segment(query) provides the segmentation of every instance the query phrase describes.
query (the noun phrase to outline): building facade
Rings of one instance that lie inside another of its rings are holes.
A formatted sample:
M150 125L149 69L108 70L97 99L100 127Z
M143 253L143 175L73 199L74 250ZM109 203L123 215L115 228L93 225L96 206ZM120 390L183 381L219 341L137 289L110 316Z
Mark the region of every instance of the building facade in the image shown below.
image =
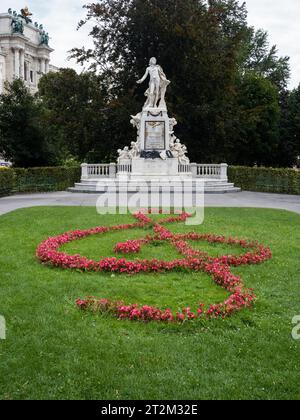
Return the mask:
M54 51L49 45L49 35L45 31L42 25L39 25L37 22L33 23L31 18L32 14L26 8L21 10L20 14L10 9L7 13L0 14L0 95L4 90L6 81L11 82L15 79L19 78L23 79L26 85L32 93L37 92L39 80L43 74L47 74L50 71L57 71L56 67L50 65L50 54Z

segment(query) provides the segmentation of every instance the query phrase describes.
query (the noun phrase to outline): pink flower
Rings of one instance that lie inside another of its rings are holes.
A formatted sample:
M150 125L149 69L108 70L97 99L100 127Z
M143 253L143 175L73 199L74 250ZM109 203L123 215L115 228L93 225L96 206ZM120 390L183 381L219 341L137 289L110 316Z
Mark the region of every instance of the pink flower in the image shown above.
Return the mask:
M208 311L204 311L204 303L199 304L195 314L190 307L184 308L175 314L169 309L164 311L158 308L150 306L127 305L105 299L90 298L77 300L76 304L80 309L104 312L109 312L120 319L138 320L145 322L153 321L160 322L182 322L186 320L193 320L197 317L206 316L207 318L226 317L245 308L251 307L256 298L253 290L245 288L241 278L232 273L230 267L254 264L260 264L272 258L272 253L270 249L256 242L247 240L210 234L199 234L192 232L185 234L174 234L162 225L184 221L191 216L185 213L180 215L163 219L156 223L143 213L139 212L133 216L137 219L137 223L128 224L109 227L101 226L86 230L75 230L43 241L38 247L36 253L37 258L43 263L66 269L74 269L84 271L134 274L151 272L158 273L174 271L202 271L210 275L215 283L231 293L230 297L223 303L215 305L209 305ZM176 248L183 258L171 261L157 260L138 260L131 261L124 258L104 258L99 261L95 261L79 255L69 255L59 250L61 246L75 240L98 234L104 234L111 231L117 231L144 227L148 225L153 228L153 236L149 235L142 239L132 240L117 244L114 249L116 253L128 254L141 252L141 245L159 240L167 242ZM206 253L193 248L190 242L201 241L239 246L248 252L238 256L226 255L216 258L211 257Z
M129 240L123 243L119 243L115 246L114 251L114 252L124 254L135 253L139 253L141 249L141 242L143 241L135 240Z

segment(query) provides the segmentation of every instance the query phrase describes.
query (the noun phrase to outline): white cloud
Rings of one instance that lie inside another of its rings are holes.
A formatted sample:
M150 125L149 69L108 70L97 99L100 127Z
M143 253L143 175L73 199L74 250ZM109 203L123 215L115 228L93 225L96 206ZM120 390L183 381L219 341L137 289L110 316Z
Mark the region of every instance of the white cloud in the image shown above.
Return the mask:
M261 28L267 30L269 34L270 43L277 45L280 55L285 56L290 56L291 71L292 71L290 84L289 87L293 88L298 86L300 82L300 45L299 41L300 37L300 28L298 18L300 14L300 0L246 0L247 8L249 13L248 18L249 24L257 29Z
M82 69L73 61L67 61L68 52L72 47L91 46L91 41L88 35L88 28L83 28L79 31L76 30L78 22L85 17L86 11L81 7L89 1L87 0L52 0L43 2L40 0L1 0L1 8L0 12L4 12L10 7L16 10L20 10L27 3L29 7L34 14L33 19L43 24L49 32L51 39L51 45L55 50L52 56L52 63L60 67L72 67ZM270 43L278 45L279 54L283 56L287 55L291 57L291 62L292 76L290 84L291 88L298 86L300 82L300 44L298 40L300 39L300 26L298 23L298 17L300 14L300 0L267 0L246 0L249 16L248 20L250 25L268 30L270 38Z

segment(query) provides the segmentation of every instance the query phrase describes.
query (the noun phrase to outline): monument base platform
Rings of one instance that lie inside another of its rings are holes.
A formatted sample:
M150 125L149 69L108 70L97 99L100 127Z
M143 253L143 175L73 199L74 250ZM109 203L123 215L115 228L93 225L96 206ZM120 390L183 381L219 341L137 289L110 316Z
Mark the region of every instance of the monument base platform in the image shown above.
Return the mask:
M125 190L129 193L135 193L145 191L146 194L151 189L161 193L162 194L169 189L172 194L177 194L186 188L194 194L203 192L207 194L214 194L235 193L240 192L240 189L235 187L234 184L225 181L213 179L206 179L199 183L199 182L190 179L172 180L171 179L159 180L152 179L151 181L143 180L138 181L137 179L127 180L121 178L116 183L116 180L107 178L108 179L92 179L81 181L80 183L76 183L74 187L69 189L70 192L77 193L97 193L101 194L109 191L113 193L118 193Z
M192 178L192 172L180 174L178 171L178 159L173 158L169 158L164 160L160 159L147 159L138 157L132 159L131 164L131 173L121 171L117 173L117 179L123 179L125 175L126 179L133 181L150 181L154 180L159 181L167 181L180 180L188 177Z
M228 164L199 164L193 163L185 165L179 164L177 159L152 159L134 158L134 159L122 162L122 164L82 164L82 174L80 183L76 183L74 187L68 190L72 192L87 193L99 193L127 191L133 193L144 191L149 191L153 188L162 193L169 188L172 193L178 193L182 191L190 190L194 193L214 193L230 193L241 191L232 184L228 181L227 172Z

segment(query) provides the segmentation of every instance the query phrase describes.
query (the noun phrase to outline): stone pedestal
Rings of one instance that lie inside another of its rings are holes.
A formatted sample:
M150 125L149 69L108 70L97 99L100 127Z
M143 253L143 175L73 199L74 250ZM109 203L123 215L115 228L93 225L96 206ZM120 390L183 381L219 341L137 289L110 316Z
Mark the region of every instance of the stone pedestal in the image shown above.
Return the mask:
M143 110L141 118L140 135L140 146L142 151L152 151L154 150L162 152L163 151L169 150L170 146L169 123L169 119L167 111L165 109L155 108L147 108Z
M154 181L160 181L165 182L176 181L192 178L192 172L187 172L183 173L179 171L179 166L178 159L174 158L169 158L165 160L159 158L155 159L133 158L131 162L131 172L127 172L121 169L126 166L125 162L120 162L118 171L117 178L123 180L125 175L127 180L134 181L143 181L147 182Z
M159 180L163 180L167 181L172 180L180 176L179 172L178 161L177 159L168 159L164 160L160 159L147 159L137 158L132 160L132 172L130 177L132 180L136 180L140 179L146 181Z
M147 182L155 181L159 183L174 181L176 182L187 179L192 178L192 173L189 166L189 161L186 165L179 160L179 153L183 146L180 144L175 145L179 148L176 157L172 152L176 138L174 135L173 128L176 123L176 119L170 119L166 108L161 107L157 108L145 107L141 113L133 117L132 121L138 132L137 143L132 143L131 150L127 147L120 154L118 162L118 169L117 178L123 180Z

